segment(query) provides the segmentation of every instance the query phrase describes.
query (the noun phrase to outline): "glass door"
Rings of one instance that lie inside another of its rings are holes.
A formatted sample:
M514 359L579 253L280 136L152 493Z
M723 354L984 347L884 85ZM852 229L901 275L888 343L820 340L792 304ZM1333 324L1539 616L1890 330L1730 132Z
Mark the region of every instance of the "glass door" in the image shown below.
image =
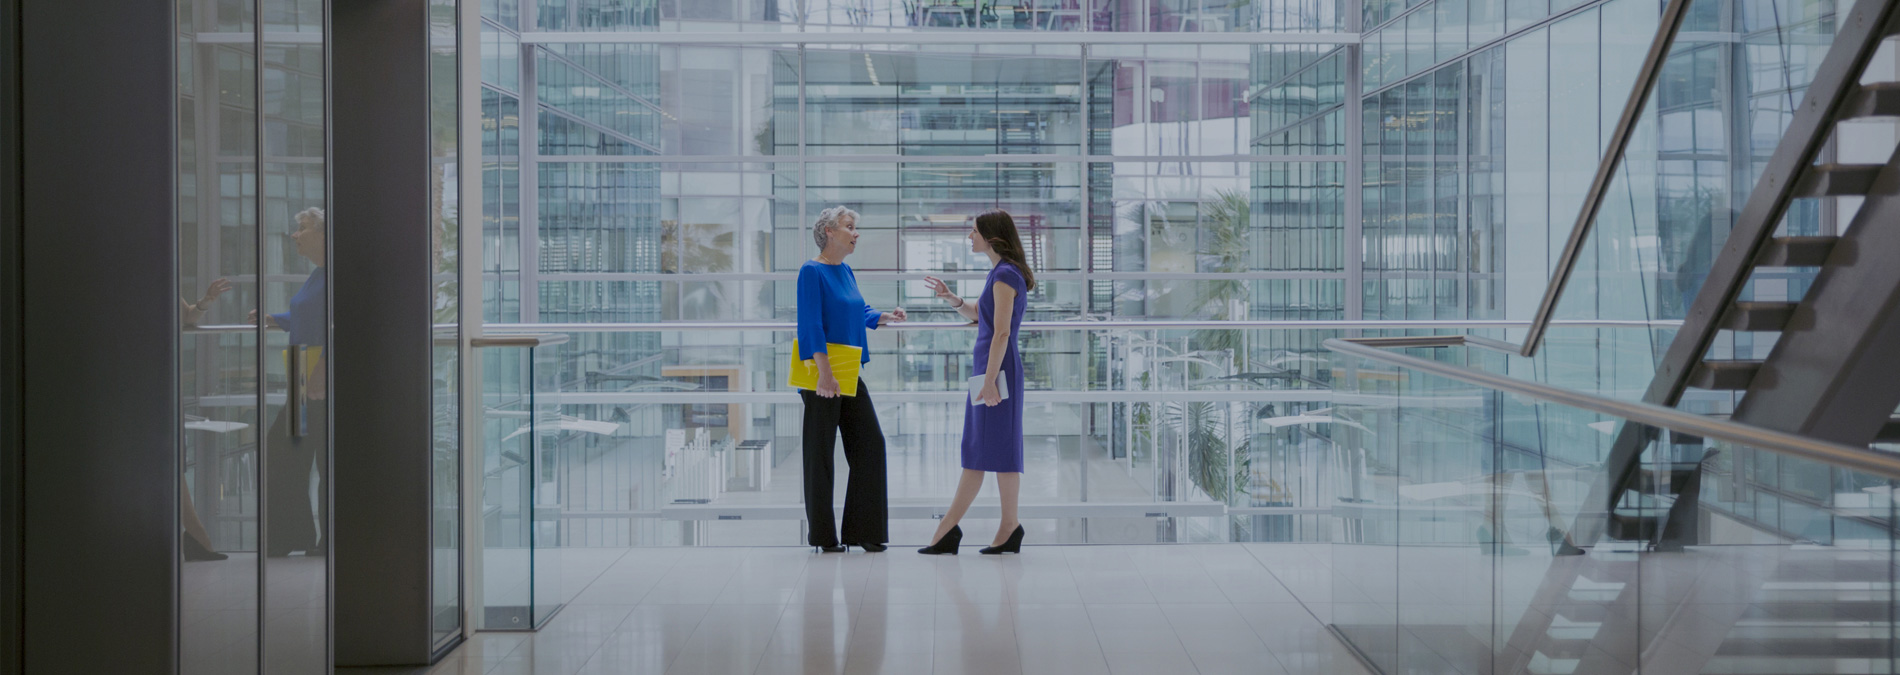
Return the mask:
M184 421L181 506L181 673L324 673L329 672L330 410L328 238L327 5L321 0L185 1L178 3L178 237L181 411Z

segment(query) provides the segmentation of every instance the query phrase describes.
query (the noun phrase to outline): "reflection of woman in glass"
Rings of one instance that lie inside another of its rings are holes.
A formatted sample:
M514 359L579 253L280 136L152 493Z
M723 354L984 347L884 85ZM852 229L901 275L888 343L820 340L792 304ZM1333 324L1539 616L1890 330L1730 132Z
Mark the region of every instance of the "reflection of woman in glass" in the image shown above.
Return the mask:
M817 371L816 391L800 390L804 405L803 432L804 492L811 545L827 552L843 552L853 544L873 553L885 550L888 534L885 444L869 392L860 378L854 396L844 396L829 363L828 344L856 346L864 353L860 362L868 362L867 330L907 318L902 307L882 314L864 302L851 268L842 261L855 250L857 213L838 205L821 212L812 232L821 253L801 267L797 280L797 330L799 359L813 361ZM849 473L840 532L833 529L834 440L841 431Z
M268 555L281 556L300 550L311 556L324 554L325 542L320 541L317 523L324 518L325 505L322 496L327 489L326 460L322 453L327 426L326 386L323 348L326 343L328 323L325 260L325 220L322 210L312 207L296 214L297 229L290 234L298 253L315 264L306 281L291 299L288 312L268 315L268 325L288 331L291 349L303 348L307 403L288 398L271 426L267 440L269 482L268 501ZM299 428L291 429L289 407L303 404ZM309 493L312 471L316 476L318 493L314 509Z
M229 556L216 552L208 532L197 515L189 487L181 472L180 497L180 519L187 537L181 542L184 558L188 561L207 561L224 560ZM217 298L234 287L230 280L219 278L210 283L201 298L195 303L181 297L180 322L182 326L191 327L199 324Z
M933 544L918 551L925 554L955 554L962 535L958 523L979 492L985 472L995 472L1001 500L1001 522L991 546L980 550L984 554L1019 553L1024 531L1019 522L1017 507L1023 468L1023 366L1016 339L1024 313L1026 293L1035 286L1016 227L1007 212L996 209L978 216L969 237L973 251L987 255L993 265L977 303L970 303L952 293L944 282L931 276L925 279L935 294L948 302L963 316L979 323L973 355L973 372L984 377L980 390L972 396L966 410L962 444L962 474L954 500L932 539Z

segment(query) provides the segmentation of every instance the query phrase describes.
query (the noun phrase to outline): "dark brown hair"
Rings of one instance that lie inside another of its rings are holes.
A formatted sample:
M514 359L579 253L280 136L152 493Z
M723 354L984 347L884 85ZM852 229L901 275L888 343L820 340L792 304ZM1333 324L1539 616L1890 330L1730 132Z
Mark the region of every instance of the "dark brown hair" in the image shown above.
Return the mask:
M976 230L992 247L1001 258L1014 264L1024 279L1027 290L1033 290L1036 285L1033 273L1026 261L1026 255L1017 230L1010 215L1001 209L994 209L977 216L975 223Z

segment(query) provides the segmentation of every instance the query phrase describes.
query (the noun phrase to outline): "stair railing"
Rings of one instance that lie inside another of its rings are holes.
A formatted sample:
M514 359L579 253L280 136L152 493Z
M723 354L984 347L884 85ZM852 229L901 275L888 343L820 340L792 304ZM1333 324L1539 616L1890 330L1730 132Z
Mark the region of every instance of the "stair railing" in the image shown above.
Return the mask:
M1664 9L1659 27L1600 162L1580 212L1554 270L1551 279L1519 352L1524 357L1534 356L1540 345L1596 220L1607 190L1622 162L1643 110L1660 77L1663 67L1684 22L1691 0L1670 0Z
M1469 346L1495 349L1494 340L1482 345L1468 343L1472 338L1457 335L1413 337L1405 345L1387 341L1365 343L1368 339L1330 338L1321 345L1333 352L1439 376L1484 388L1598 413L1629 422L1821 462L1838 467L1900 480L1900 454L1856 447L1748 425L1721 418L1699 415L1656 404L1607 398L1584 392L1394 352L1382 347L1446 347Z

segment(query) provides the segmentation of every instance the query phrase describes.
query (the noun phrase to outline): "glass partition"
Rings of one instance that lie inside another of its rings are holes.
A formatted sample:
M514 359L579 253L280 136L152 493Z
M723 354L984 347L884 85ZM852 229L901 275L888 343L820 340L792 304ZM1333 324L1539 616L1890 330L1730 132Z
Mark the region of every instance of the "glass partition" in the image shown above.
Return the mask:
M1331 414L1356 423L1342 426L1333 440L1362 452L1371 478L1331 508L1334 538L1315 581L1291 589L1383 672L1892 673L1896 599L1888 579L1895 563L1894 479L1666 429L1641 427L1649 441L1626 479L1609 458L1611 440L1628 421L1375 361L1341 355L1335 373L1343 402ZM1409 350L1410 355L1494 370L1532 367L1526 359L1461 349ZM1581 549L1566 545L1566 535L1590 518L1604 518L1610 537ZM1591 502L1608 480L1631 484L1604 514Z
M571 592L563 586L562 540L557 521L563 494L553 482L561 468L561 458L548 441L564 429L596 428L561 414L557 384L545 362L548 349L529 339L521 345L483 347L479 363L484 373L482 396L482 530L481 534L482 604L478 614L483 630L530 630L538 628L565 604Z
M268 0L258 3L178 2L178 256L181 336L179 359L184 446L180 587L180 671L197 673L320 673L329 671L329 549L328 297L324 263L328 248L325 5L305 0Z
M459 101L460 33L457 0L431 0L429 4L431 33L429 65L432 155L430 177L435 198L431 208L433 303L432 367L431 540L431 623L433 644L438 648L463 634L462 444L462 337L461 256L462 219L460 205L462 161L460 153Z
M210 33L252 34L258 28L253 6L184 1L178 4L178 252L180 313L179 372L183 459L179 518L185 534L178 540L185 559L179 570L179 671L215 675L254 675L260 672L259 593L263 542L260 527L260 449L263 433L260 330L250 321L260 302L257 152L257 49L253 41L219 43L200 39Z

